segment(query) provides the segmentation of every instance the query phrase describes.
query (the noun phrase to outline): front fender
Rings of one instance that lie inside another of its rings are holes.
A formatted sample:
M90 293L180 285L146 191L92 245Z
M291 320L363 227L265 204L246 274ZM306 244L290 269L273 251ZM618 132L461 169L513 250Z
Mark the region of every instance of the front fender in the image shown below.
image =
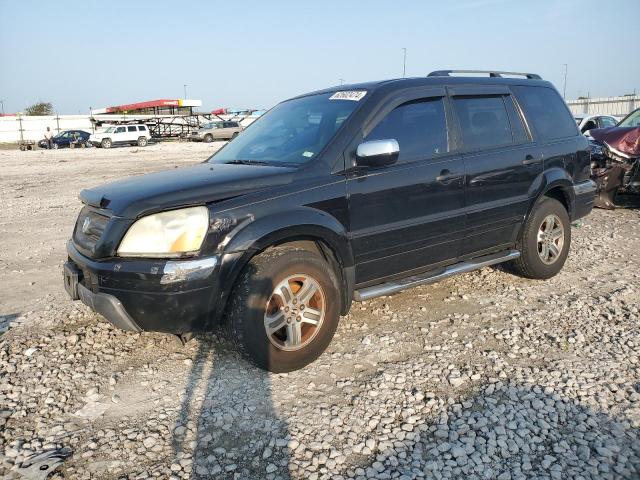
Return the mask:
M354 266L354 258L348 239L346 228L335 218L325 212L309 207L302 206L285 212L274 213L259 219L243 222L238 230L230 235L225 244L222 253L234 253L250 250L259 251L284 240L288 239L308 237L321 239L333 250L341 264L346 267Z

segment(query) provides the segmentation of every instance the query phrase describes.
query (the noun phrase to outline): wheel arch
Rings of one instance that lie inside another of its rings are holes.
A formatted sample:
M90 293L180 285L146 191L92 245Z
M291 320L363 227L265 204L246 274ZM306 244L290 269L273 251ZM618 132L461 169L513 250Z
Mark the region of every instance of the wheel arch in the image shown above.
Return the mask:
M230 287L220 289L218 297L212 300L211 310L213 323L221 323L232 291L240 275L252 258L270 248L289 245L318 253L331 265L338 279L341 295L340 315L347 314L352 301L355 281L354 257L348 239L346 229L338 220L324 212L307 207L301 207L293 211L271 215L259 220L251 222L232 236L222 251L219 283Z
M524 219L519 230L517 239L521 237L525 226L535 205L544 197L554 198L564 205L571 219L574 206L574 201L573 180L567 171L561 168L553 168L543 171L534 184L537 187L535 192L530 195L532 199L529 205Z

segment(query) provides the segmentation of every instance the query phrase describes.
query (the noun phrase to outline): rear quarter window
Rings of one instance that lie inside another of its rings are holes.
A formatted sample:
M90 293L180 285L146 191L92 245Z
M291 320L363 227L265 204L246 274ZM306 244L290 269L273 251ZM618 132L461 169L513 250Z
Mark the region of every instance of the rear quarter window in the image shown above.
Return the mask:
M138 126L138 130L141 131L145 131L147 130L146 127L147 126Z
M514 86L512 88L528 120L541 140L554 140L574 136L578 134L577 126L561 97L554 89L543 87Z

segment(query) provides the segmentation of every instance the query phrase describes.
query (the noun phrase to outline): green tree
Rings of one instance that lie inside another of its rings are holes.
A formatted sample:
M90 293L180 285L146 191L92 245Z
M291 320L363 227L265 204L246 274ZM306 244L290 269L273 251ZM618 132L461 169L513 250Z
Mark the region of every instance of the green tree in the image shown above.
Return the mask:
M25 111L26 115L31 116L40 116L53 115L54 112L52 102L38 102L26 108Z

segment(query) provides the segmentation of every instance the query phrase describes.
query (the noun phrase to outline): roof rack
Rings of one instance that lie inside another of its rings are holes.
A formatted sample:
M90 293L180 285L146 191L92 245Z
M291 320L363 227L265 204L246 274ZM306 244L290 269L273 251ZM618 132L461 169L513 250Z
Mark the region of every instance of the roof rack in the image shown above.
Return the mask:
M440 70L431 72L428 76L431 77L452 76L452 74L475 74L480 73L489 74L490 77L502 77L503 75L516 76L522 76L528 79L542 79L538 74L530 73L511 72L501 71L479 70Z

